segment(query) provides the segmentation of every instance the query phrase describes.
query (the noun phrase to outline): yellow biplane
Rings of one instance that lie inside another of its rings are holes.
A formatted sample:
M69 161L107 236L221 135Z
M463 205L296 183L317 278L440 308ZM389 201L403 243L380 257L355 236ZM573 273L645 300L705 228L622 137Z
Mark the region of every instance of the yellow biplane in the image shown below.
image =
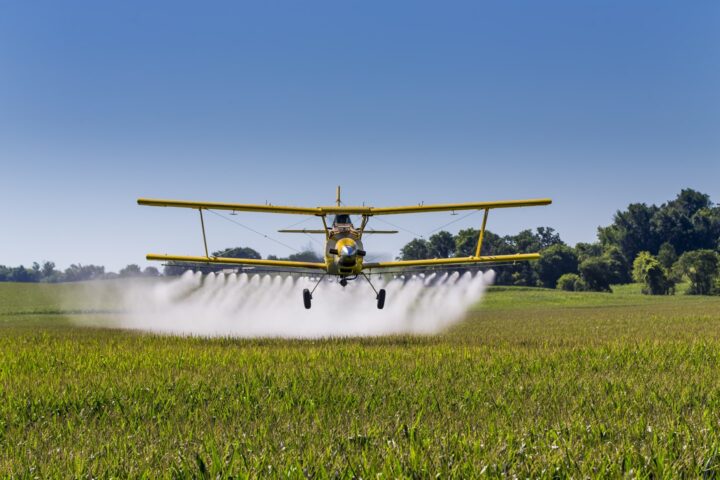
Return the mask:
M137 204L148 206L189 208L199 210L205 251L205 256L186 256L159 254L148 254L146 258L152 261L178 262L187 264L226 265L245 267L265 267L300 272L316 272L322 274L314 289L303 289L304 307L310 309L313 291L326 275L337 276L341 286L346 286L348 281L361 276L367 280L376 295L377 307L383 309L386 293L384 289L376 290L367 273L383 272L424 267L463 267L492 264L509 263L539 259L539 253L480 256L489 212L492 209L549 205L551 199L537 199L387 207L345 206L340 199L340 187L337 187L336 206L308 207L184 201L140 198ZM236 212L259 212L318 216L321 220L324 228L315 230L303 229L285 229L278 232L291 233L325 234L324 262L312 262L281 260L218 257L209 255L208 250L203 215L203 210L222 210ZM372 216L447 211L454 213L461 210L483 210L484 214L474 256L379 262L364 262L365 252L362 242L363 234L398 233L394 230L380 230L366 229ZM352 224L351 215L361 216L359 227ZM328 215L333 215L332 223L328 224Z

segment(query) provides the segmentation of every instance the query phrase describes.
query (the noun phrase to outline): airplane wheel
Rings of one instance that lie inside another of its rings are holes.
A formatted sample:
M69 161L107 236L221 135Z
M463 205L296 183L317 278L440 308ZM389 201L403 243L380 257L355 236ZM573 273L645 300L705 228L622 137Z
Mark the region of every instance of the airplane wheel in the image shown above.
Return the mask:
M311 308L311 304L312 296L309 290L304 288L303 293L303 302L306 309L310 309Z
M379 309L383 309L385 301L386 295L386 293L385 289L381 289L378 293L377 298L377 308Z

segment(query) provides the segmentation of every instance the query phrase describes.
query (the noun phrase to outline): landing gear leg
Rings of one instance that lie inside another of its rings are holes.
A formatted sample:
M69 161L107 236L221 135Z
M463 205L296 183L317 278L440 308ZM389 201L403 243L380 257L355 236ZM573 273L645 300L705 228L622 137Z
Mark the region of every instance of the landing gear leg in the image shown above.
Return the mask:
M322 281L325 277L327 275L322 275L312 290L306 289L303 290L303 300L304 306L307 310L311 308L312 299L312 295L318 286Z
M365 273L361 273L376 294L377 306L378 309L383 309L386 297L386 293L385 289L376 290L372 283L368 277Z

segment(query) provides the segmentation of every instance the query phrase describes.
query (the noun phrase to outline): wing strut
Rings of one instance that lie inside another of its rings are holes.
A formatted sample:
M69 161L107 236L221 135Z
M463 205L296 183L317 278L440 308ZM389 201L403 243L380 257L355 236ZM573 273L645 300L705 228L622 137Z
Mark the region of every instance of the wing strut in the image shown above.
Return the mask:
M203 217L202 208L197 209L199 212L201 224L204 246L206 257L209 257L207 243L206 238L206 234L204 225L204 221Z
M480 257L481 253L481 250L483 242L486 225L489 213L489 208L485 208L484 213L482 225L480 232L479 231L478 243L476 248L475 257Z

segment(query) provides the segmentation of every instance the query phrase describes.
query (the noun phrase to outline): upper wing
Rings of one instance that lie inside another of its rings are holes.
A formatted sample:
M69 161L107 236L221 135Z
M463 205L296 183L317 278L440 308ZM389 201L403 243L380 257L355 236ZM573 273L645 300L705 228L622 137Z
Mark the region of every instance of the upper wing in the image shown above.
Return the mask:
M318 270L326 270L326 264L319 262L307 262L279 260L269 260L242 258L214 257L192 256L162 255L164 254L147 254L147 260L184 262L201 263L228 265L249 265L275 267L292 268Z
M552 200L548 198L542 198L540 199L510 200L504 201L437 204L407 206L385 207L345 206L333 206L317 207L322 214L333 214L337 213L367 215L383 215L447 211L470 210L487 210L491 209L533 206L541 206L551 204Z
M526 254L493 255L476 257L462 257L433 259L411 260L370 263L363 264L363 269L376 269L433 266L453 265L484 264L491 263L495 264L500 263L510 263L519 261L536 260L540 258L540 254L536 253L530 253Z
M137 200L139 205L201 209L209 209L274 213L312 215L343 214L374 215L381 215L464 210L476 210L547 205L552 203L551 199L535 199L488 202L476 202L387 207L341 206L307 207L285 206L250 204L241 204L214 202L200 202L141 198Z
M312 215L323 215L322 209L315 207L304 207L284 206L228 203L214 202L200 202L141 198L137 200L138 205L168 207L174 207L198 209L209 209L239 211L261 212Z
M447 204L436 204L409 206L387 207L371 208L371 215L401 214L408 213L433 212L447 211L468 210L477 210L490 209L547 205L553 202L551 199L546 198L544 199L510 200L506 201L486 202L451 203Z

